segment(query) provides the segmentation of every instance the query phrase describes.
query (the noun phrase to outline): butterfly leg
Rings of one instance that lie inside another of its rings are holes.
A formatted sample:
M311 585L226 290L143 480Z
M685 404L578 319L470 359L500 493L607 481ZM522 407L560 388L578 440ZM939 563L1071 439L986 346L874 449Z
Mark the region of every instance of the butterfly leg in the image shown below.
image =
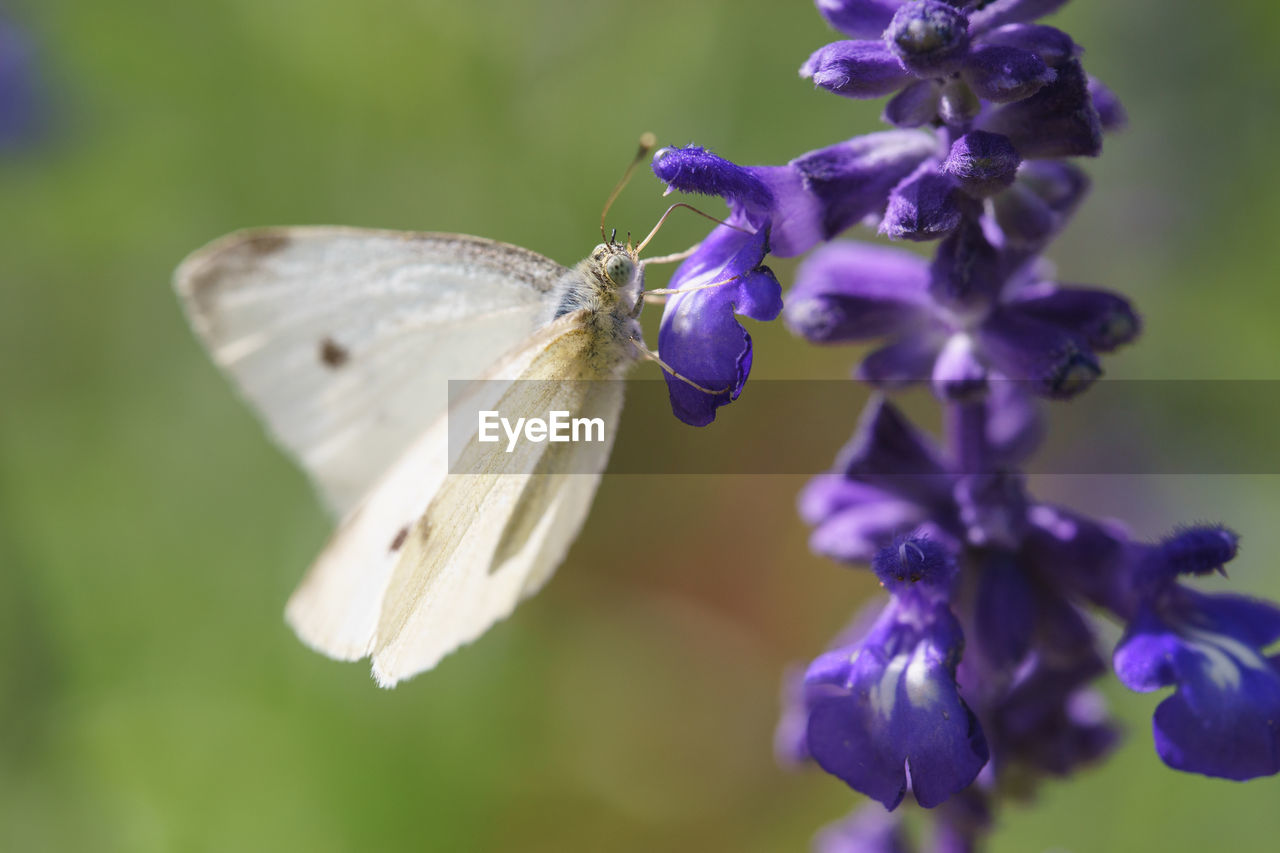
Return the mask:
M680 374L669 365L656 353L649 350L641 340L632 338L632 342L641 356L656 363L665 372L679 380L704 393L714 396L728 393L730 388L716 389L710 389Z
M702 244L698 243L683 251L677 253L649 258L643 260L641 265L673 263L682 261L693 255Z
M648 290L643 293L644 299L654 298L650 301L665 303L667 297L673 295L718 287L737 281L742 276L734 276L723 281L689 287L684 287L672 289L660 289ZM634 312L638 315L639 311Z

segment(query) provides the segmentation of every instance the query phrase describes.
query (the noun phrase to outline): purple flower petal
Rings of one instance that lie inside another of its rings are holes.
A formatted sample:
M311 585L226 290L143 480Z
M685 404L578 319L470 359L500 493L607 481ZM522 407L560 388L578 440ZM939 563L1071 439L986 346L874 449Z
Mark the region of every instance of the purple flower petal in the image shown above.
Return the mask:
M1009 669L1022 660L1030 649L1037 621L1036 597L1024 570L1007 551L995 551L982 561L975 606L976 639L986 658L998 668Z
M980 328L981 347L993 364L1005 376L1012 379L1030 380L1030 390L1043 396L1054 398L1068 398L1082 391L1101 375L1101 369L1082 341L1062 328L1009 308L994 311Z
M1088 76L1088 89L1101 122L1102 129L1107 132L1122 130L1128 123L1127 114L1121 102L1112 91L1094 77Z
M806 259L797 270L794 286L788 294L783 315L788 328L809 340L820 343L865 339L898 332L928 317L928 264L917 255L892 249L850 242L837 242L822 247Z
M1114 661L1118 677L1132 689L1145 691L1176 683L1177 691L1158 706L1152 723L1158 753L1171 768L1207 775L1242 780L1280 772L1280 665L1248 640L1280 632L1280 608L1237 596L1207 596L1174 587L1162 599L1142 605L1117 648Z
M814 553L843 563L854 564L868 563L899 531L915 529L924 518L924 512L918 504L882 491L879 499L845 507L831 514L815 526L809 540L810 548Z
M964 191L973 196L984 197L992 195L1013 184L1021 159L1014 147L1007 137L982 131L973 131L958 138L952 145L947 158L941 165L942 172L956 179Z
M977 548L1002 548L1011 552L1018 549L1024 537L1026 525L1027 497L1023 475L1004 471L975 471L962 473L954 488L954 499L967 543Z
M935 80L923 80L916 82L902 90L886 104L883 115L885 121L899 128L916 128L932 123L938 115L941 87Z
M879 503L894 499L892 495L872 486L845 478L842 474L827 473L818 475L807 484L798 497L798 511L802 519L812 525L818 524L835 514L847 508Z
M992 713L992 725L988 732L994 753L1000 763L1017 763L1056 775L1065 775L1080 765L1098 759L1117 743L1117 733L1107 720L1101 698L1083 687L1105 669L1092 650L1092 637L1085 637L1081 648L1085 653L1072 660L1050 662L1048 656L1034 655L1028 666L1022 667L1009 691Z
M793 166L754 166L750 171L764 183L775 201L767 214L754 216L756 220L766 220L771 224L770 241L771 252L778 257L791 257L802 253L826 239L827 231L823 218L826 213L824 203L808 188L803 174Z
M1057 68L1057 78L1028 98L1003 106L984 116L980 123L981 129L1007 135L1024 158L1043 158L1077 156L1095 156L1101 152L1101 121L1089 95L1087 79L1078 61L1072 60Z
M851 98L875 98L897 91L913 79L902 68L894 53L882 41L841 41L826 45L814 52L800 69L800 76L811 79L817 87Z
M1007 277L1003 258L985 237L981 227L970 220L963 223L941 242L930 267L930 293L942 304L950 308L987 307L995 301Z
M1165 763L1174 769L1241 781L1280 773L1280 661L1258 657L1269 665L1267 669L1245 667L1240 670L1240 683L1225 689L1201 668L1195 669L1196 675L1187 677L1180 690L1159 704L1153 717L1153 734L1157 753ZM1178 662L1185 667L1195 666L1184 659Z
M835 468L846 477L861 481L900 497L905 497L933 511L950 506L953 478L935 450L931 441L921 433L887 400L877 397L867 404L852 439L841 451Z
M884 40L908 71L922 78L942 77L959 69L969 48L968 22L964 14L955 8L938 0L909 0L898 9L884 33Z
M1238 642L1257 649L1264 649L1280 640L1280 607L1270 602L1234 594L1203 594L1189 590L1181 590L1183 596L1202 622L1217 627Z
M1089 188L1088 178L1080 170L1065 162L1038 160L1023 163L1013 186L993 199L993 207L996 221L1009 247L1034 251L1045 244L1064 227L1070 216Z
M1025 391L1021 383L1005 379L990 381L986 402L986 436L988 454L996 465L1017 466L1037 449L1044 435L1044 425L1036 399Z
M832 27L857 38L879 37L892 19L903 0L816 0L816 8Z
M956 228L961 220L961 211L956 199L956 183L949 175L941 174L933 163L925 163L893 189L889 197L886 212L879 231L891 239L907 239L920 241L936 239Z
M937 142L930 134L915 131L884 131L863 136L805 154L790 163L803 177L805 187L823 204L821 239L829 239L869 215L884 210L890 190L927 158L937 153ZM781 242L775 240L775 253L786 257L812 247L793 240L784 252Z
M1030 24L1009 24L984 33L981 38L982 45L996 45L1017 48L1035 53L1048 66L1055 67L1077 56L1080 50L1068 34L1054 27Z
M804 673L797 668L789 667L783 678L781 712L774 736L774 751L776 762L785 767L793 767L801 765L810 760L807 743L807 732L808 710L805 701Z
M1019 173L1018 182L1026 186L1047 204L1054 214L1064 219L1072 213L1087 193L1090 185L1088 176L1079 168L1067 162L1049 160L1024 163Z
M986 31L1007 24L1034 20L1050 14L1065 4L1068 0L995 0L984 5L969 16L971 29L976 33Z
M696 253L682 264L672 278L671 288L693 288L717 282L727 283L672 296L665 309L659 334L659 353L667 364L680 375L718 393L708 393L664 372L674 412L683 422L702 427L714 420L716 408L737 399L749 374L752 356L751 337L735 318L735 313L763 320L773 319L781 309L781 289L771 271L760 265L769 245L766 231L749 234L721 225L705 239Z
M970 52L965 62L963 73L966 80L978 96L994 103L1008 103L1025 99L1041 89L1056 78L1056 72L1045 64L1037 54L1020 48L997 45L989 45Z
M1021 313L1063 327L1087 342L1091 350L1108 352L1135 339L1141 328L1140 318L1126 299L1116 294L1101 289L1061 286L1048 283L1042 283L1020 290L1012 299Z
M1075 595L1118 612L1128 612L1127 591L1122 588L1123 571L1131 543L1125 531L1110 523L1103 523L1058 507L1043 504L1032 507L1028 512L1029 530L1023 546L1028 559L1063 587Z
M908 768L916 801L925 808L935 807L971 783L989 757L979 723L959 695L954 674L962 640L960 626L944 605L907 607L895 600L861 646L842 650L847 660L843 671L822 673L825 684L838 672L842 693L817 699L812 705L808 730L809 751L823 769L893 810L906 793Z
M678 191L720 196L730 203L752 210L763 211L771 207L775 201L765 184L750 170L724 159L699 146L692 145L683 148L675 147L662 148L653 154L652 167L654 174L671 188Z
M874 478L899 476L948 477L945 466L934 449L933 443L915 428L892 403L882 397L875 397L868 405L861 417L853 439L841 452L836 466L847 476L874 483Z
M1173 662L1182 646L1182 641L1168 629L1151 608L1143 607L1128 627L1124 637L1116 647L1113 657L1113 665L1118 679L1131 690L1142 692L1151 692L1176 683L1177 677Z
M864 357L855 372L857 378L881 390L894 390L914 383L930 381L933 374L935 361L946 339L945 335L930 334L926 331L918 334L911 333L874 350Z

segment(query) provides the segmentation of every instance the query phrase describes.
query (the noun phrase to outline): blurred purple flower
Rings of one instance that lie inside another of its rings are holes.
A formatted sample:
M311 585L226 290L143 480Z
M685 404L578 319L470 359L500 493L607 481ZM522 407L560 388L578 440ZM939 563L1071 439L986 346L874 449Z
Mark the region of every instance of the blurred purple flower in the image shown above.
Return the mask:
M1238 780L1280 773L1280 657L1267 655L1265 650L1280 639L1280 607L1240 595L1199 593L1175 582L1177 577L1218 571L1236 555L1236 535L1220 526L1185 529L1157 545L1139 547L1127 567L1135 601L1129 624L1114 654L1116 674L1131 689L1148 692L1173 685L1177 689L1157 707L1152 724L1156 748L1162 760L1175 769Z
M1039 279L1035 265L996 250L977 226L962 227L944 241L933 264L905 251L847 243L833 243L812 254L800 268L783 314L790 330L818 344L889 339L866 357L859 369L859 377L883 389L928 380L942 399L965 400L982 395L991 379L1020 380L1028 391L1044 397L1069 397L1085 389L1101 373L1096 354L1111 351L1138 335L1140 319L1126 300L1107 291L1057 284Z
M0 16L0 148L16 147L28 143L38 134L42 118L41 111L42 107L32 45L25 33L12 23Z

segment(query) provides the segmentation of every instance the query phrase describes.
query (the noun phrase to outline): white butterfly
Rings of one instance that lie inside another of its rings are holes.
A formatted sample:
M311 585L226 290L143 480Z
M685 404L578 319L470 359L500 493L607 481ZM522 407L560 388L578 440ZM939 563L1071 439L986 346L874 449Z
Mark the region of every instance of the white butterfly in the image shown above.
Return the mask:
M196 333L263 417L275 438L307 471L341 524L287 605L286 618L306 644L343 661L371 656L374 678L385 687L434 666L445 654L477 637L550 578L583 523L608 458L623 398L618 378L638 359L648 356L637 320L645 293L638 249L609 240L571 270L516 246L471 236L300 226L234 233L194 253L176 270L175 285ZM595 443L522 443L510 454L477 443L475 412L483 408L522 414L560 410L605 421L605 440ZM462 400L449 400L449 379L480 379Z

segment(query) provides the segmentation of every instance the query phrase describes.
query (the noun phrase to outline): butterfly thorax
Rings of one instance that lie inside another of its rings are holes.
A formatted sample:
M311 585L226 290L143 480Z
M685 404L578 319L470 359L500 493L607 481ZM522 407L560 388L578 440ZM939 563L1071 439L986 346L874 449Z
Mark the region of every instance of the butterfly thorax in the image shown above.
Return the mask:
M567 272L557 285L559 297L554 315L555 319L579 312L589 339L586 363L590 371L601 377L616 375L638 357L636 345L641 339L641 330L637 318L643 303L643 269L637 261L634 251L618 242L598 245L589 256Z

